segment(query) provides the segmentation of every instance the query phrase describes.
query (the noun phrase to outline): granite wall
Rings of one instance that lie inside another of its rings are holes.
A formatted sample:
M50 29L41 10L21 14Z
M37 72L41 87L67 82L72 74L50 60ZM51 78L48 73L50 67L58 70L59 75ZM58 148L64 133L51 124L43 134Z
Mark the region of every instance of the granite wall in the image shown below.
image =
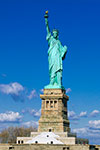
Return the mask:
M19 145L17 144L8 145L10 144L0 144L0 150L98 150L100 149L95 149L95 145L94 147L90 147L90 145L58 145L54 144L56 145L50 144L46 144L48 145L44 144L30 144L32 145L27 144L23 145L25 144L20 145L22 144Z

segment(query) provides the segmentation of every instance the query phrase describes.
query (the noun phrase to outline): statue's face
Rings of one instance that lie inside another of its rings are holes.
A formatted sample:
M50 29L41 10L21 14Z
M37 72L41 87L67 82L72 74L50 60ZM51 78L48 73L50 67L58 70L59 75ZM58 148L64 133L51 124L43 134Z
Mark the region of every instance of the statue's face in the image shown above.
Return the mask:
M56 40L58 36L58 32L57 31L53 31L53 36Z

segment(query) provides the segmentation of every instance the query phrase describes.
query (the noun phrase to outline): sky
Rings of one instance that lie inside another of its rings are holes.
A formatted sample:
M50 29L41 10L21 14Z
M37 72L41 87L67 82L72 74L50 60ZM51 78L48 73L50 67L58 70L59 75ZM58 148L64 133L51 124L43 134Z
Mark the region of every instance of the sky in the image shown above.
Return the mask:
M48 45L46 39L46 32L44 16L46 10L50 11L49 12L49 23L51 32L53 28L57 28L59 31L59 38L62 44L68 46L68 51L65 59L63 62L63 85L66 89L66 93L69 97L68 106L68 114L71 125L71 131L77 133L78 137L88 138L91 144L100 144L100 76L100 1L98 0L39 0L0 0L0 131L5 128L11 126L23 126L27 127L32 126L38 126L38 121L40 117L41 111L41 100L39 96L43 91L44 86L49 83L48 60L47 49L48 51Z

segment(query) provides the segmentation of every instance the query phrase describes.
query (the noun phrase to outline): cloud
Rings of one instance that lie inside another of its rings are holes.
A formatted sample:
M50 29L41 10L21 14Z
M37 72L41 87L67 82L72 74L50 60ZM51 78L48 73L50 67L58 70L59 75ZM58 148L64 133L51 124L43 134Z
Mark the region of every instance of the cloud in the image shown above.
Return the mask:
M13 122L20 122L22 117L19 113L20 112L7 111L9 112L1 113L0 114L0 122L4 122L2 123L6 122L10 122L8 123Z
M41 91L43 94L44 90L45 89L40 89L40 93Z
M82 112L78 115L75 115L77 114L73 111L68 111L68 118L71 120L78 120L82 117L87 117L87 112L85 111L86 112Z
M81 112L79 116L80 117L87 117L87 111L83 112Z
M86 134L88 129L86 128L76 128L78 129L73 129L73 132L79 134Z
M11 96L13 99L13 100L18 101L18 100L23 101L24 99L24 92L23 94L24 90L24 87L20 84L16 82L8 84L0 84L0 92Z
M33 115L33 117L36 112L36 110L34 109L27 109L27 112L32 115Z
M94 144L99 144L100 142L100 130L97 131L97 130L90 129L86 127L87 128L83 128L73 129L74 134L75 133L77 133L77 136L81 138L85 138L89 140L89 143L93 145Z
M100 120L90 120L89 123L89 128L98 129L100 129Z
M15 82L8 84L0 84L0 92L7 95L10 95L14 101L19 101L24 102L24 100L30 100L34 98L34 97L38 97L38 95L35 89L33 89L29 94L28 90L19 83Z
M95 110L90 113L90 117L97 117L100 113L100 111L99 110Z
M41 115L41 110L42 109L38 110L28 108L23 110L22 109L22 113L28 113L33 116L36 117L40 117Z
M20 91L23 91L24 90L23 86L16 82L8 84L0 84L0 91L5 94L14 94L18 95Z
M32 127L30 126L34 127L37 127L38 125L38 121L27 121L29 122L25 122L21 124L26 127Z
M28 96L27 96L29 100L30 100L35 97L37 97L37 94L35 89L33 89Z
M72 91L71 88L67 88L66 90L66 94L71 92Z
M68 118L71 120L78 120L79 118L74 111L68 111Z
M72 130L72 132L77 133L77 136L82 138L86 138L89 139L90 143L93 144L99 144L100 142L100 120L91 120L87 123L89 124L87 125L83 128L77 128Z
M40 117L41 115L41 108L39 111L35 111L37 112L33 115L36 117Z

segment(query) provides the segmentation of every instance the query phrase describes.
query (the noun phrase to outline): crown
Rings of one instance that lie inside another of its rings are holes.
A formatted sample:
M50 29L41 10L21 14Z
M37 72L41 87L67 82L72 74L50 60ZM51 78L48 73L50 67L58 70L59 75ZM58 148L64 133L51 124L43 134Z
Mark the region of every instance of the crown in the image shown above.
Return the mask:
M52 33L53 32L57 32L59 35L59 31L57 29L53 29Z

